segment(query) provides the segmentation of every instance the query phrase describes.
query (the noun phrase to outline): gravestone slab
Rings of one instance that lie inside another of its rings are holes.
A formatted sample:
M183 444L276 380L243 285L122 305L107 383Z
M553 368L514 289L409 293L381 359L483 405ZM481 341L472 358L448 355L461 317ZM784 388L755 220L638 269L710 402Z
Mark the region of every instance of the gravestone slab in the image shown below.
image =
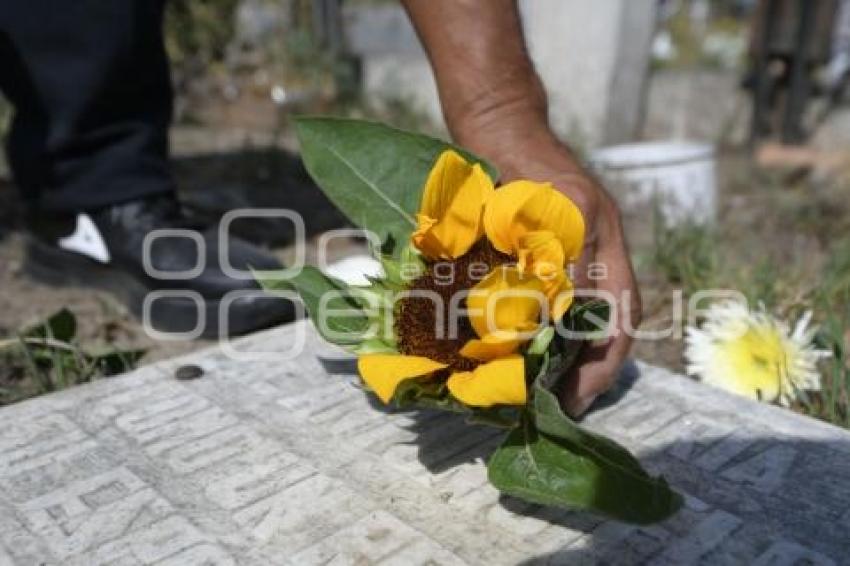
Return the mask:
M590 428L610 435L636 452L651 471L664 474L688 500L681 512L662 524L639 528L581 513L541 507L503 498L488 485L483 461L501 438L496 430L467 426L457 416L428 412L395 412L380 408L358 388L352 359L323 344L308 324L300 322L183 358L147 366L129 374L2 408L0 421L0 565L208 564L281 565L340 564L758 564L841 564L850 556L850 433L776 408L737 399L642 363L628 369L619 388L603 400L586 420ZM202 367L205 375L190 381L176 381L173 371L187 362Z

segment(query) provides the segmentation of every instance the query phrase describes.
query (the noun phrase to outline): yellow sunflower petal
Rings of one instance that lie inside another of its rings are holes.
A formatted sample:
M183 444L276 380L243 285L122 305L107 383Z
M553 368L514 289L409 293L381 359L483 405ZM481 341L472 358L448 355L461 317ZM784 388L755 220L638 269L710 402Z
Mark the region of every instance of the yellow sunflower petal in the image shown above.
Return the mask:
M574 288L571 281L564 273L560 273L555 279L544 281L544 291L549 301L549 307L550 315L553 320L560 320L571 306L574 298Z
M487 361L505 357L515 353L521 343L518 332L498 332L494 334L489 334L479 339L474 339L467 342L459 353L466 358L483 361Z
M424 357L389 354L372 354L358 357L358 369L365 382L385 404L390 401L398 385L406 379L423 376L448 366Z
M518 267L521 271L533 274L545 279L549 275L558 271L563 272L565 267L566 259L563 247L552 231L546 230L530 231L519 238Z
M483 225L482 220L484 204L494 192L493 182L479 164L471 164L456 152L448 149L440 155L426 182L416 229L411 238L418 250L431 259L453 259L465 254L483 235Z
M443 246L434 233L434 229L438 222L437 220L424 214L417 214L417 227L411 236L411 240L414 247L427 257L434 259L438 259L444 256L446 252Z
M521 246L521 241L529 232L542 231L550 231L560 243L567 261L572 262L579 258L584 242L585 226L582 213L572 201L549 184L537 183L530 181L517 181L502 187L494 193L485 206L484 219L484 227L488 238L496 248L504 253L517 254Z
M483 407L489 407L495 405L525 405L527 398L525 376L524 359L520 356L515 355L499 359L481 365L471 372L460 372L452 374L447 383L448 389L455 398L468 406Z
M526 274L530 274L540 279L543 285L543 292L547 296L549 308L549 316L555 320L560 319L568 309L573 299L573 286L564 268L565 258L562 246L551 231L532 231L520 237L520 246L517 267Z
M509 331L526 330L536 325L540 315L542 301L547 300L543 294L543 283L539 278L522 274L515 266L502 266L495 269L477 284L473 288L467 298L467 307L471 324L480 338L498 331Z

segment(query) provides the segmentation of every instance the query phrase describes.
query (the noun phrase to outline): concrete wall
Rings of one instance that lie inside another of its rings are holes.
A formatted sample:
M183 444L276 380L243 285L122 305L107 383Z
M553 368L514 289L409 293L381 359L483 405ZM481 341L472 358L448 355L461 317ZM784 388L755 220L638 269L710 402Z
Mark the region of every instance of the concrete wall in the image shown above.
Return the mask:
M525 32L531 55L543 80L550 98L550 118L555 129L565 138L590 147L633 139L640 129L649 59L649 50L655 23L655 0L520 0ZM403 99L438 123L443 123L433 77L415 34L402 9L396 6L383 7L348 9L346 13L346 30L352 50L363 57L364 86L366 93L377 98Z
M619 32L613 39L618 43L617 57L612 73L609 90L608 109L604 139L607 143L616 143L635 139L642 129L647 101L651 47L656 25L657 0L629 0L621 4Z

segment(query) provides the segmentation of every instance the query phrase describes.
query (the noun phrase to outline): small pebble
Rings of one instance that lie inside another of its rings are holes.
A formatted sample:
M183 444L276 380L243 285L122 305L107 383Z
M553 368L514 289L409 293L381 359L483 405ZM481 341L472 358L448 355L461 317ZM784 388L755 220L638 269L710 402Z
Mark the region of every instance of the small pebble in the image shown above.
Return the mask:
M204 370L199 366L190 364L182 366L176 369L174 376L177 380L185 381L192 380L199 378L204 374Z

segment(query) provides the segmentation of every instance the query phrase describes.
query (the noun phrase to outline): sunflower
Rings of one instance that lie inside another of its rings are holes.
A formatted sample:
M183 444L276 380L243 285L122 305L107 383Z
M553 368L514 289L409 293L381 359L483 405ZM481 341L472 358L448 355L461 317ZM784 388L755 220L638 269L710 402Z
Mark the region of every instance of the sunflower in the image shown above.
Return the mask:
M686 331L686 350L687 372L706 383L752 399L768 402L778 401L786 406L796 399L803 398L806 391L818 391L821 386L820 375L817 368L818 360L831 354L814 347L812 341L817 329L810 326L811 312L807 313L799 319L792 333L787 324L766 312L763 307L753 311L739 302L728 301L712 305L708 310L705 321L701 328L689 327Z
M519 181L498 188L480 165L470 163L450 149L439 156L426 181L411 245L424 262L424 272L407 284L395 307L393 342L396 352L361 354L357 364L363 380L385 404L391 401L400 383L412 379L445 384L451 396L467 406L524 405L527 399L525 365L521 349L548 320L561 318L572 302L572 285L565 268L580 256L585 232L583 217L575 204L549 184ZM459 307L465 315L455 316Z

